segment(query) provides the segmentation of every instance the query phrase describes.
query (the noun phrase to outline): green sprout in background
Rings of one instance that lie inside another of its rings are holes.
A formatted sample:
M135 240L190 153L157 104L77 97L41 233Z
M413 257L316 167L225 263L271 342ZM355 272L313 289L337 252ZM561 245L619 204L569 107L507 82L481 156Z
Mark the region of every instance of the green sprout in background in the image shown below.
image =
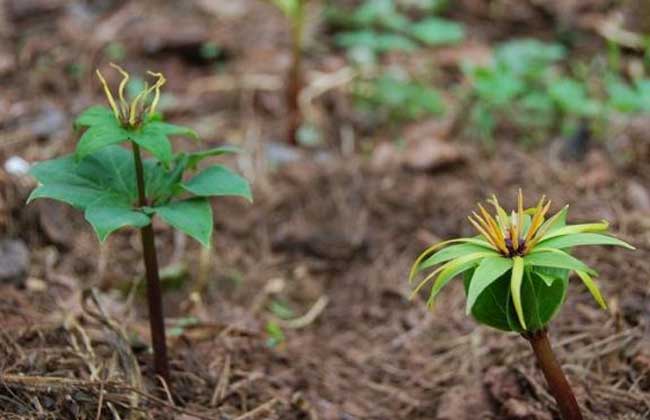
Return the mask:
M298 132L302 124L302 115L299 100L303 85L302 55L304 44L304 29L306 14L306 6L307 0L269 0L288 18L291 28L291 40L292 60L290 69L287 78L287 83L286 100L288 115L288 125L287 132L289 144L298 145Z
M597 56L590 65L569 66L571 55L562 44L545 42L530 38L522 38L502 43L495 48L491 63L484 65L463 64L462 68L469 84L465 94L469 103L467 110L469 134L492 147L496 130L503 126L513 128L521 140L530 143L538 143L560 132L565 137L571 137L583 124L589 131L604 137L605 133L599 133L614 116L640 113L649 111L650 83L646 78L637 78L628 82L619 74L619 70L612 66L607 69L598 69Z
M345 8L330 4L326 9L325 16L330 28L334 33L334 44L345 50L350 61L359 74L351 85L356 107L375 125L390 124L411 121L430 116L440 116L446 108L444 98L431 83L432 75L429 70L414 75L397 68L384 68L379 60L385 53L400 52L411 54L428 49L460 44L465 38L465 29L460 23L437 16L446 6L446 2L427 0L401 1L388 0L365 0L355 8Z
M185 181L184 174L188 171L195 171L204 158L238 152L236 148L226 146L193 153L174 153L169 136L198 137L194 130L164 122L156 110L165 79L161 73L148 73L156 79L151 86L144 85L142 90L129 102L125 97L125 91L130 75L118 66L111 64L122 76L116 101L101 73L96 71L111 108L92 105L77 118L75 126L85 128L73 154L38 163L30 172L40 182L27 201L48 198L64 202L81 210L101 241L120 228L130 226L140 229L147 284L147 294L154 359L154 371L169 384L170 380L159 273L152 220L157 215L168 224L194 238L206 247L210 247L213 228L213 216L209 198L215 196L239 196L252 201L250 186L245 179L221 165L209 166ZM142 159L142 150L148 152L152 158ZM131 150L120 146L127 143Z
M409 278L410 282L421 272L431 270L415 289L413 295L430 282L433 282L428 304L432 304L440 291L451 279L462 274L467 298L466 312L478 322L503 331L519 333L530 342L550 389L558 404L560 413L565 420L583 419L571 387L553 353L547 335L547 327L564 302L567 293L569 276L572 272L578 276L601 307L606 309L606 304L594 279L596 272L570 253L573 247L587 245L613 245L633 249L630 245L606 233L608 228L608 222L566 225L568 205L545 221L551 203L542 197L535 208L524 209L523 196L520 189L517 209L508 214L494 196L489 201L497 213L493 216L479 203L480 215L475 212L468 219L480 235L473 237L447 240L430 246L415 260Z
M394 76L387 74L377 78L356 83L354 92L358 107L389 121L403 121L414 120L429 115L441 115L444 111L444 102L439 92L419 82L399 79Z
M335 37L335 41L338 46L346 49L351 58L360 63L374 63L377 55L392 51L400 51L411 52L421 47L433 47L456 44L462 41L465 35L462 25L435 15L443 6L437 3L425 5L411 4L409 9L417 9L428 16L415 22L406 14L402 12L394 0L367 0L354 10L346 10L331 6L327 10L326 16L331 26L338 31Z

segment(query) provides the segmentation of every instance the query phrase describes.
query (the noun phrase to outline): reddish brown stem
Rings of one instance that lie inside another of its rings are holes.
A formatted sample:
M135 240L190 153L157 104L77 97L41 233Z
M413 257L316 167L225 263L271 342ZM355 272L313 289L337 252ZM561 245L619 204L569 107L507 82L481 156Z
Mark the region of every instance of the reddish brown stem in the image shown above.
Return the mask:
M161 289L159 275L159 270L153 229L151 224L140 229L146 277L147 296L152 344L154 355L154 369L157 375L163 378L171 390L171 386L167 353ZM146 195L143 166L139 147L136 143L132 143L138 190L139 206L148 206Z
M582 420L583 418L578 404L571 387L560 366L551 347L546 330L544 329L532 333L528 333L523 335L530 343L550 389L551 393L554 397L557 403L561 415L564 420Z
M298 131L302 123L302 115L300 105L300 94L303 86L302 71L302 53L304 1L300 0L299 7L298 18L292 22L292 63L288 74L286 98L287 103L288 119L287 135L289 143L293 145L298 145Z

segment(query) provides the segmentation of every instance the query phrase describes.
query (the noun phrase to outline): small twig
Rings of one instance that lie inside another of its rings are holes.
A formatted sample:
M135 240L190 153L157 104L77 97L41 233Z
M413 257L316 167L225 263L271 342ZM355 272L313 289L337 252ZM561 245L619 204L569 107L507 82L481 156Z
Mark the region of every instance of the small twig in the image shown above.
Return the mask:
M326 307L328 303L328 298L325 296L321 296L314 304L305 315L301 316L301 317L289 320L278 320L278 324L283 327L293 329L298 329L303 328L309 325L314 322L317 317L321 314Z
M0 377L0 383L8 387L21 388L33 392L51 392L56 391L64 393L65 392L69 393L79 389L94 389L102 387L112 392L124 392L133 389L129 386L118 382L110 381L87 381L75 379L57 377L27 376L11 374L2 374Z
M179 413L184 414L195 417L199 419L208 420L214 420L214 415L207 416L209 415L199 413L176 406L171 404L164 400L154 396L138 390L130 388L131 391L137 393L148 400L154 402L172 410Z
M226 393L222 398L225 399L239 391L243 387L250 384L255 381L264 377L264 375L260 372L252 372L248 377L232 384L229 388Z
M161 384L167 398L168 402L170 405L175 407L175 404L168 385L164 377L160 376L161 375L156 375L157 378Z
M103 406L104 398L104 381L102 381L100 385L99 394L98 404L97 411L95 419L100 420Z
M235 420L244 420L252 418L258 414L265 412L271 409L278 401L276 398L273 398L265 403L264 403L252 410L242 415L235 418Z
M357 71L349 67L344 67L333 73L319 73L317 77L310 83L301 90L299 97L299 102L301 110L309 117L314 112L312 109L312 102L318 97L330 90L347 85L351 82L359 75Z
M282 89L283 83L282 79L276 75L256 74L247 74L238 77L226 75L212 76L196 79L190 83L187 90L189 94L201 94L209 92L215 92L237 90L256 90L276 91Z
M221 372L219 380L214 390L210 403L211 406L214 406L225 398L227 389L230 382L231 356L227 354Z

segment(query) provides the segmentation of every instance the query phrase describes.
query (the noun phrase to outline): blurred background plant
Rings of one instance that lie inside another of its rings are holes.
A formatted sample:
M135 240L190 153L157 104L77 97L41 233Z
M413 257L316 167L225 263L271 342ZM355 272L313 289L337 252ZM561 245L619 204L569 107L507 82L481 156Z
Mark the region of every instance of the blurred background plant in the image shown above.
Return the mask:
M349 10L331 4L325 11L325 16L331 30L335 33L334 40L337 46L346 49L351 60L361 65L375 64L378 56L384 53L396 51L413 52L420 48L457 44L465 38L464 30L461 24L437 16L446 8L446 2L438 1L413 1L397 2L393 0L366 0L356 8Z
M299 98L303 85L303 80L302 59L304 39L304 27L306 16L306 4L308 0L269 0L285 15L289 22L291 37L291 63L286 81L287 132L287 138L289 143L293 145L299 145L298 132L302 124L302 114L300 108Z

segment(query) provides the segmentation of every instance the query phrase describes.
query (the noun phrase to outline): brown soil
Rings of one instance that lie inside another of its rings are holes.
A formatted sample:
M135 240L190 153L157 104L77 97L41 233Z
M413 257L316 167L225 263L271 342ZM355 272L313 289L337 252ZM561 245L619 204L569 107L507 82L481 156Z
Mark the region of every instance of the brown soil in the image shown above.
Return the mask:
M494 192L509 206L519 186L530 203L544 192L556 205L571 203L571 221L608 219L617 235L639 248L634 254L622 249L595 248L577 254L600 272L599 281L610 310L600 311L582 284L573 280L566 306L551 326L551 338L587 419L650 419L650 315L648 279L650 275L650 178L643 155L620 162L603 146L594 146L583 162L562 162L546 146L531 153L508 141L499 142L491 155L460 145L461 158L429 170L416 170L370 155L341 153L337 133L320 150L301 152L298 160L272 168L262 145L283 137L282 105L277 85L288 63L287 35L281 18L271 7L254 1L222 2L192 2L72 2L12 0L0 15L0 58L5 50L14 60L9 72L0 75L0 159L18 154L31 162L71 151L75 140L67 124L81 108L102 98L90 70L105 63L103 30L123 42L132 71L152 68L165 72L175 100L166 113L171 120L196 126L209 144L238 143L251 153L229 164L238 165L255 184L254 205L227 198L215 201L215 248L203 255L197 244L156 225L162 265L167 267L166 311L172 358L173 401L151 372L145 303L137 285L142 279L138 233L128 230L115 235L101 249L82 217L63 205L46 202L23 206L32 182L0 170L0 230L6 238L18 238L30 245L31 261L25 283L0 285L0 417L4 419L113 419L122 418L187 419L557 419L556 407L524 339L478 326L465 315L461 282L451 283L433 310L427 309L424 296L409 302L408 268L420 250L439 239L472 234L465 218L478 202ZM345 92L335 90L322 99L317 112L327 115L328 127L350 122ZM222 74L196 60L196 45L208 40L224 45L227 52ZM324 58L310 57L306 66L316 69L340 66L341 58L334 53ZM281 325L285 339L271 346L267 325L271 321ZM37 122L56 113L64 121L39 134ZM248 82L223 78L244 72L271 75ZM291 321L278 318L278 304L294 312ZM405 127L406 132L428 131L427 122ZM154 10L150 21L131 20L144 10ZM81 77L71 77L70 64L82 65ZM385 139L380 129L369 136L377 142ZM549 14L533 7L534 20ZM178 33L170 34L169 22L176 22ZM29 14L16 5L31 3ZM483 20L478 12L467 19Z

